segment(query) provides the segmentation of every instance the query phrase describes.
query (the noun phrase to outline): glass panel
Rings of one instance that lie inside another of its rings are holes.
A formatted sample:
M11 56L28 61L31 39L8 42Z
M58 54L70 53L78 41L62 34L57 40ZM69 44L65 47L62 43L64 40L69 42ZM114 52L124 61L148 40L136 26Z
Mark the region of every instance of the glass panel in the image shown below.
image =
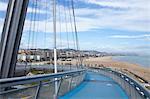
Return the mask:
M37 87L31 87L33 88L22 89L11 92L1 95L0 94L0 99L24 99L22 98L27 99L34 99L36 93ZM17 87L19 87L18 85ZM20 87L21 87L21 86L20 85ZM23 86L22 85L22 87L23 87Z
M80 78L81 74L80 76L76 76L72 78L71 85L71 89L75 88L80 82Z
M65 94L71 90L79 85L83 79L84 75L78 75L80 76L69 77L62 80L61 82L59 91L58 96L61 96Z
M70 77L68 78L62 79L59 90L58 96L61 96L68 92L70 89L70 83L72 78Z
M53 82L54 83L50 83L42 85L41 84L39 95L39 99L53 99L54 98L55 88L55 83Z

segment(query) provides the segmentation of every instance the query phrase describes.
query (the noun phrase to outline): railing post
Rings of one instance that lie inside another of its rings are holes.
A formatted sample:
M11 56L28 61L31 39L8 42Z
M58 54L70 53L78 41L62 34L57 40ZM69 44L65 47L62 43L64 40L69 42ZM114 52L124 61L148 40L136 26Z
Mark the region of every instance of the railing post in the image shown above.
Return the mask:
M41 85L41 81L40 81L36 91L35 98L36 99L38 99L40 90Z
M62 80L62 76L59 81L58 78L56 81L55 79L55 83L57 80L57 85L58 83L57 88L57 89L54 94L54 99L57 99L58 97L59 92Z
M70 92L71 88L71 85L73 77L73 76L70 78L69 85L68 87L70 88L68 88Z

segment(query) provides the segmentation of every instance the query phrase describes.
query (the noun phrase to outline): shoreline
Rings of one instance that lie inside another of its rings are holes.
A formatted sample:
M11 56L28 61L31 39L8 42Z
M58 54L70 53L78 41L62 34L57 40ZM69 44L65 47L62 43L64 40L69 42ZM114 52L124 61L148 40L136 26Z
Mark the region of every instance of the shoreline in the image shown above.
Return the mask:
M146 83L150 84L150 68L145 67L135 64L126 62L118 61L113 59L112 56L105 56L103 57L95 57L83 58L82 60L82 64L88 67L105 67L115 69L124 73L125 73L139 81L141 83ZM71 65L75 65L77 64L77 60L73 59L75 60L67 61L58 61L58 64L66 65L73 64Z
M129 75L133 77L139 81L141 82L145 82L141 80L144 80L150 84L150 74L149 76L150 72L150 68L145 67L135 64L126 62L118 61L111 58L113 57L109 56L105 56L107 57L101 57L93 58L83 59L83 64L86 65L90 66L90 68L93 64L94 65L98 67L102 66L111 68L116 69Z
M133 64L144 67L149 68L150 68L150 63L149 65L150 60L148 60L150 57L146 56L141 56L141 57L139 56L132 56L126 55L128 56L111 56L113 61L114 60L121 62L125 62ZM141 61L136 61L142 57L144 57ZM146 61L143 60L146 59ZM131 60L130 58L131 56ZM144 62L143 63L143 61L144 61Z

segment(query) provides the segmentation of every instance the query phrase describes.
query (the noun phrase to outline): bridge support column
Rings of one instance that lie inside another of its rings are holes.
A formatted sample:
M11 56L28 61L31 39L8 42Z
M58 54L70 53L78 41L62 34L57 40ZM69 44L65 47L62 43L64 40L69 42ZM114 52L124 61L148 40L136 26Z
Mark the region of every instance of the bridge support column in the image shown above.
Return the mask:
M2 36L1 36L2 38L0 44L0 78L4 78L13 77L15 70L16 63L17 59L17 55L21 39L24 23L26 15L28 4L29 0L9 0L6 16L3 29Z

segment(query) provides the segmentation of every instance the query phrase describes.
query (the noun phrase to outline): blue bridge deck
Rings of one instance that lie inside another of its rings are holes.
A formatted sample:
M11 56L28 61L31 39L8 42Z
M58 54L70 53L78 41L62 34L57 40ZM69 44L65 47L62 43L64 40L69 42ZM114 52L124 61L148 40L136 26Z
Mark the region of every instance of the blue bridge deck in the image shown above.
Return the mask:
M93 72L88 72L83 83L79 84L81 85L77 87L68 93L61 97L59 98L62 99L128 99L128 97L122 88L110 78L107 77Z

